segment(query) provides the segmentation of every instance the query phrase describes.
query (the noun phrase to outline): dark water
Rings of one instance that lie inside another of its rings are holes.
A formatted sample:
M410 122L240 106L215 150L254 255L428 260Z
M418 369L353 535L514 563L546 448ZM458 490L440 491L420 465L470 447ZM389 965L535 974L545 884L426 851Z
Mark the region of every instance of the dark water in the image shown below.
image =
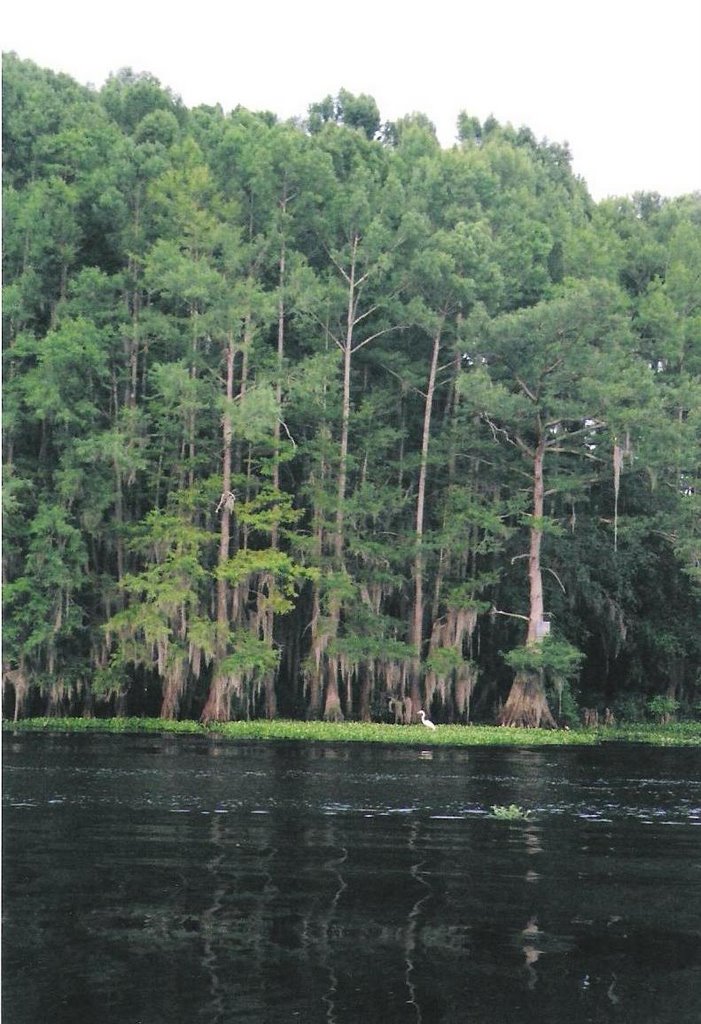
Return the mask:
M379 1022L383 1024L599 1022L701 1022L701 751L630 748L544 750L434 750L281 744L232 745L200 738L6 735L4 745L4 1024L129 1024ZM488 817L491 805L513 803L535 810L532 822L504 822Z

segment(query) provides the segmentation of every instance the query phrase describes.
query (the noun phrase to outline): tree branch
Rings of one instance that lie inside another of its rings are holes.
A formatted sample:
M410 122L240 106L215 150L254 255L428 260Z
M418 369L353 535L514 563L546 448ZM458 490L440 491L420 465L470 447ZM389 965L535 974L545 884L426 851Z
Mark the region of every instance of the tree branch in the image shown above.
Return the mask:
M357 326L361 321L379 309L379 304L375 304L367 309L366 311L357 316L353 320L353 327Z
M534 403L538 403L538 398L524 381L516 374L516 380L522 390L530 400Z
M529 617L521 614L508 612L497 609L494 605L490 610L490 615L504 615L502 616L517 618L529 622Z
M534 458L535 454L518 435L511 436L506 429L500 427L490 419L487 413L482 412L481 417L488 425L492 431L494 439L497 440L499 434L503 435L506 441L520 450L530 458Z
M324 243L322 243L328 257L348 284L350 284L351 280L350 276L332 254L328 246Z
M559 585L564 593L566 594L566 589L559 576L554 570L546 566L542 567L554 576Z
M407 325L400 325L402 324L389 327L376 332L356 345L352 347L351 352L354 353L367 344L379 337L395 330L405 330Z
M283 419L279 417L279 422L284 429L287 436L290 441L295 449L297 446L295 440L291 434L287 425Z
M562 357L558 357L551 365L545 368L542 372L542 377L546 376L552 372L560 365L564 362Z
M344 349L344 344L334 333L329 327L327 323L317 316L313 311L309 311L309 316L316 321L316 322L331 338L342 352Z

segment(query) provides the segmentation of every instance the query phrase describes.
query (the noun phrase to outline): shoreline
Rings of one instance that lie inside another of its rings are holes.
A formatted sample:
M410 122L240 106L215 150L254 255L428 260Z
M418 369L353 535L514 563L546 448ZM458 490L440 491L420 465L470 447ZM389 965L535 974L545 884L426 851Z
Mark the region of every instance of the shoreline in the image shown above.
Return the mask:
M291 719L235 721L205 725L193 720L169 720L153 718L28 718L16 721L2 720L2 733L38 733L71 734L102 733L116 735L192 735L219 738L235 742L253 741L356 742L439 747L492 746L529 747L599 746L608 743L646 744L661 747L701 747L701 722L685 722L660 725L647 723L562 730L529 729L479 725L440 725L432 731L419 724L406 726L386 723L301 721Z

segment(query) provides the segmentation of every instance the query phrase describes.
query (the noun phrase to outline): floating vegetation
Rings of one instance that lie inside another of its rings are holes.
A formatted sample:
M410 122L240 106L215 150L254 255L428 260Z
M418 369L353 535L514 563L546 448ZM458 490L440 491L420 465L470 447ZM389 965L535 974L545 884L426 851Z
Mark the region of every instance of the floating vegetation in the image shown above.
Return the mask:
M554 730L471 725L443 725L438 729L430 731L417 724L408 726L384 723L303 721L284 719L202 723L191 720L170 720L158 718L67 718L45 717L2 722L3 730L13 732L47 732L80 733L95 732L118 733L180 734L219 737L234 741L274 740L318 742L359 742L429 746L499 746L522 747L580 745L592 746L607 742L627 742L653 744L659 746L701 746L701 723L691 722L655 725L604 727L575 730Z
M518 821L530 820L532 817L532 811L521 807L513 803L507 806L501 805L493 805L491 808L491 817L499 820Z

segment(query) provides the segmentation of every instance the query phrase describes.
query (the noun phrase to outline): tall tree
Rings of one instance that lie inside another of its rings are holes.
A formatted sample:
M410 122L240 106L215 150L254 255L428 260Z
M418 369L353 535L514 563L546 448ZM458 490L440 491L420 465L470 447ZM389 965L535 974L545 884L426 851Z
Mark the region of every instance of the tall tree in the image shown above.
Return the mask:
M530 499L524 518L529 540L527 553L528 614L511 612L526 621L525 652L510 659L518 670L499 721L507 725L555 725L546 697L543 670L550 665L557 672L560 655L567 659L566 652L542 645L548 629L544 599L542 548L544 536L557 530L558 522L546 513L545 498L583 486L591 475L590 465L601 465L602 436L612 411L625 395L629 404L640 398L640 375L645 368L626 361L628 326L624 302L616 290L596 282L569 287L562 295L524 311L497 319L484 330L488 340L474 349L471 370L464 376L463 393L496 441L517 450L528 468Z

